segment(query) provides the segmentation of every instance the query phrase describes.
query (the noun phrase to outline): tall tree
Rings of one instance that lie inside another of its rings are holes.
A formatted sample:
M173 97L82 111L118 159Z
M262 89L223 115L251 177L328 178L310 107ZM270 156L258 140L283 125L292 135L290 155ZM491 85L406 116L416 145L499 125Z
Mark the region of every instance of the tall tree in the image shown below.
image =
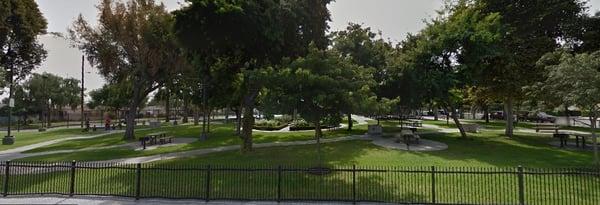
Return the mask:
M361 77L358 72L360 67L340 57L340 54L333 51L320 50L313 45L305 58L299 58L291 63L289 67L280 71L275 75L275 79L269 88L280 91L281 92L274 92L280 94L277 98L283 106L288 106L288 111L290 106L297 108L299 115L308 122L315 125L315 137L318 145L319 167L322 167L320 156L320 140L322 136L321 128L326 118L335 121L340 121L340 114L347 101L351 101L351 93L359 90L361 86L353 82L356 79Z
M548 95L570 105L574 105L588 113L590 122L590 127L592 130L595 163L599 166L597 134L596 136L598 118L600 117L600 51L595 52L590 54L586 53L574 55L563 51L559 51L556 53L549 53L548 55L553 56L560 55L559 62L555 64L550 64L546 62L545 71L545 78L538 86L538 92L547 92L542 95Z
M141 104L148 94L160 87L169 80L168 76L174 76L173 73L177 73L184 61L181 50L175 42L171 29L174 21L172 16L168 12L163 4L158 4L153 0L130 0L126 3L110 0L103 0L98 7L100 11L98 26L94 28L87 23L81 16L75 21L70 31L71 38L87 56L89 61L99 69L101 75L110 83L123 83L130 89L131 95L128 105L128 112L126 118L126 126L125 139L134 139L134 124L136 115Z
M364 28L358 24L350 23L344 31L339 31L332 34L332 40L333 48L345 58L349 59L355 64L371 70L365 70L364 75L370 75L374 81L370 88L375 92L380 91L376 85L381 85L385 78L387 73L387 58L393 50L391 43L385 41L381 38L376 38L378 35L372 32L369 27ZM358 111L361 106L360 103L369 96L358 95L357 91L357 95L353 95L354 100L348 102L351 104L343 106L348 118L348 130L352 130L352 123L351 114Z
M534 65L546 53L554 51L559 45L559 39L568 39L578 31L577 22L583 11L584 3L578 0L517 0L513 1L493 0L478 0L484 14L498 13L502 16L501 20L505 31L499 44L501 51L501 55L487 61L489 66L480 73L479 82L481 86L493 91L496 96L504 101L506 124L505 136L513 137L513 112L515 101L521 100L523 93L522 88L540 80L544 71Z
M325 48L328 44L328 40L325 36L325 32L328 28L327 22L330 17L327 5L331 0L250 0L246 1L226 0L189 0L190 4L175 13L176 17L175 29L180 42L198 59L196 66L200 69L206 70L221 57L233 57L241 63L238 72L243 73L243 95L241 104L243 108L243 127L241 136L242 142L242 152L252 151L252 128L254 124L254 111L257 97L260 89L263 85L259 77L262 72L270 66L279 64L284 58L295 58L306 53L308 44L313 41L321 48Z
M37 36L46 33L46 29L47 23L34 0L0 0L0 65L3 69L6 77L6 82L9 86L9 98L12 98L12 88L14 82L24 78L37 66L45 59L47 54L42 45L37 40ZM7 136L3 140L3 144L14 144L14 138L10 133L10 122ZM9 122L12 114L9 111Z

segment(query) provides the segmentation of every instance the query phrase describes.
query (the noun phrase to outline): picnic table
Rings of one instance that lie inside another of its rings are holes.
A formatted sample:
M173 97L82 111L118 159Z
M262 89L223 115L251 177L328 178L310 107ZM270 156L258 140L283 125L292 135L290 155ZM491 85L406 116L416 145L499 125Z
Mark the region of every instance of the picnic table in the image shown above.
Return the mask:
M560 126L553 124L541 123L537 123L539 124L535 124L534 129L538 132L545 130L553 130L557 135L559 132Z
M562 148L567 145L567 142L571 135L575 137L576 147L580 147L580 141L581 143L581 147L584 148L586 147L586 140L587 138L591 138L592 136L593 135L589 134L578 132L564 132L560 133L554 134L554 137L560 139L560 147Z
M154 132L156 133L151 133L146 135L142 138L140 138L140 141L143 147L143 149L146 149L146 145L149 143L150 145L161 144L172 143L172 137L167 137L168 132Z
M421 120L417 120L409 119L407 120L402 122L403 127L404 126L415 127L422 127L422 122Z

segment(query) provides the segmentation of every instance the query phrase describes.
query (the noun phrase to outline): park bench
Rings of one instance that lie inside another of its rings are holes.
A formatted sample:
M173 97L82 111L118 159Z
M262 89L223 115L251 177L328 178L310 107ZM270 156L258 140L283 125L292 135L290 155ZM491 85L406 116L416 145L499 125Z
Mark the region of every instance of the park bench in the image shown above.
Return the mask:
M553 124L535 124L534 129L538 132L546 130L554 131L555 133L559 133L560 126Z
M480 126L477 124L466 124L462 125L465 132L474 133L478 133L480 129Z

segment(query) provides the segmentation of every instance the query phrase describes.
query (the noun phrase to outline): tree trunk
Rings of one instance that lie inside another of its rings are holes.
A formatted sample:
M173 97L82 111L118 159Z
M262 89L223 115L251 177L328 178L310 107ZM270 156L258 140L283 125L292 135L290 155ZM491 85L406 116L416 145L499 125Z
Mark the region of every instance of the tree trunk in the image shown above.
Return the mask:
M506 123L505 135L512 138L513 136L514 127L513 120L513 101L512 97L510 97L506 99L505 104L504 112Z
M351 115L349 112L347 115L348 125L348 129L346 130L351 131L352 131L353 123L351 116Z
M211 117L212 115L212 110L209 108L207 112L208 117L207 124L207 133L210 133Z
M124 139L129 140L135 139L134 131L134 127L137 108L140 100L136 99L132 99L132 101L130 102L128 111L126 117L126 130L124 135ZM136 96L138 95L133 94Z
M439 115L438 117L439 113L439 110L438 109L434 109L433 111L434 115L434 120L437 121L439 120Z
M598 118L596 114L590 114L590 124L592 135L593 142L594 156L594 163L596 166L600 166L600 163L598 153L598 142L596 132L596 128L597 128L596 124L597 118Z
M318 168L322 168L323 166L321 154L321 142L320 140L322 136L321 125L320 120L318 120L314 123L315 125L315 136L317 147L317 158Z
M170 112L171 114L170 105L170 92L167 88L167 90L165 105L165 111L166 113L165 122L170 122Z
M451 108L451 114L452 118L460 132L462 138L467 138L467 135L457 115L456 110L457 109Z
M484 117L486 124L489 124L490 120L489 115L489 106L487 105L485 105L484 110Z
M195 126L199 125L199 117L198 108L196 107L194 107L194 124Z
M568 105L565 105L565 112L567 124L567 126L571 127L569 126L571 126L570 119L570 113L568 107Z
M240 136L239 135L241 134L241 129L242 119L241 115L242 115L241 111L242 109L243 108L239 107L234 110L236 117L236 135Z
M188 123L188 118L189 110L187 109L189 109L188 105L189 107L189 102L184 99L183 110L183 116L182 123Z
M243 142L241 148L241 153L247 153L252 151L252 131L255 121L253 113L255 105L255 101L258 94L258 88L254 88L251 84L252 82L247 83L250 84L246 93L243 100L243 109L242 129L241 138Z

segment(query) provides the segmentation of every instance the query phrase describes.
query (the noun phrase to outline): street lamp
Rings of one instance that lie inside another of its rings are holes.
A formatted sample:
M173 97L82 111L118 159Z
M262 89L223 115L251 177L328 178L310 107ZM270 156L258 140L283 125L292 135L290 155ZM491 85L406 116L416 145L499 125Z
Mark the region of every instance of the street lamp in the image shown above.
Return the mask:
M14 144L15 140L14 136L11 135L11 123L12 109L14 106L14 100L12 94L13 94L12 90L13 86L13 71L10 67L6 69L8 73L7 75L8 79L9 87L9 106L8 121L8 125L7 134L3 139L2 141L3 145L10 145Z
M201 85L200 83L202 93L202 97L203 115L203 119L202 132L200 138L201 141L205 141L209 138L208 137L206 130L206 124L207 118L206 114L207 110L206 94L206 85L204 80L203 78Z

